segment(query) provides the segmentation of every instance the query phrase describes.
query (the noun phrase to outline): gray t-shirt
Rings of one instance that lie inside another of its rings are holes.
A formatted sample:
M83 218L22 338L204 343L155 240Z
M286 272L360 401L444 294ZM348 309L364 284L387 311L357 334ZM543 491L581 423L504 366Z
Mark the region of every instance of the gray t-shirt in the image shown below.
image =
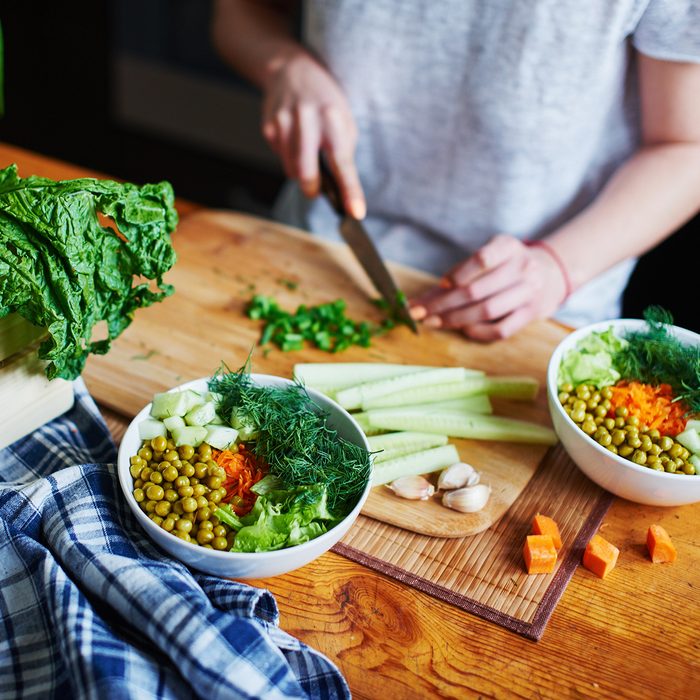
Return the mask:
M617 167L632 154L639 144L639 111L634 48L657 59L700 62L700 0L306 0L303 32L306 43L328 67L346 92L360 132L356 160L368 202L367 227L386 258L440 274L475 251L497 233L507 233L525 239L544 237L591 202ZM620 263L573 294L556 317L575 326L620 315L620 298L635 261ZM294 186L282 196L277 213L284 220L335 239L338 220L322 197L308 203Z

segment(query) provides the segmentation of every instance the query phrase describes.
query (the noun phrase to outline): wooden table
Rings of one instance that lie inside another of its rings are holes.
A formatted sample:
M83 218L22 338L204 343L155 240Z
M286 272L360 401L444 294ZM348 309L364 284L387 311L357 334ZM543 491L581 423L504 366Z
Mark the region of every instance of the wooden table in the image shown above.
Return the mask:
M625 551L615 575L601 581L579 567L539 642L534 643L330 552L292 574L252 583L270 589L279 603L282 628L328 655L341 668L356 698L497 697L538 697L697 698L700 679L700 504L675 508L654 508L616 499L603 525L603 534ZM95 174L82 169L0 143L0 166L16 161L22 175L37 174L61 179ZM645 562L644 536L649 523L664 524L672 533L680 555L674 565L653 565ZM104 412L117 440L130 417ZM96 381L89 363L85 378L99 402L101 381ZM180 201L177 208L183 215L199 207Z

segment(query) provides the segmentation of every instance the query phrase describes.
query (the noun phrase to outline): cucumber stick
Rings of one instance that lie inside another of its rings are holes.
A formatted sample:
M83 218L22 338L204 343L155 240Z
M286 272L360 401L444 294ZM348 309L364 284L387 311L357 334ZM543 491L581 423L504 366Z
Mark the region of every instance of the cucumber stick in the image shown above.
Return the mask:
M418 372L433 368L424 366L383 363L299 363L294 366L293 373L293 378L308 386L316 389L324 393L328 391L333 392L360 384Z
M364 403L381 396L418 387L428 387L436 384L462 381L469 374L474 374L477 370L469 370L459 367L430 369L372 382L360 384L337 392L335 401L348 410L361 408Z
M377 409L367 413L370 426L387 430L402 431L417 431L434 433L453 437L464 438L532 443L550 445L555 444L557 440L556 434L550 428L533 423L504 417L480 414L436 413L422 415L400 409Z
M400 477L414 475L430 473L447 467L460 461L459 453L454 445L450 444L425 450L385 461L374 465L372 483L373 487L389 483Z
M467 377L460 381L454 381L427 386L420 386L373 397L363 400L362 409L366 411L374 408L389 407L396 407L420 403L436 402L469 397L481 394L519 400L533 400L537 394L539 383L533 377L515 376L491 377L484 376Z
M358 424L366 436L370 436L384 433L385 431L379 428L376 428L370 425L367 416L369 414L362 412L354 413L353 412L352 416Z
M404 431L374 436L368 439L371 451L376 453L373 458L375 464L419 451L447 444L447 436L411 431Z

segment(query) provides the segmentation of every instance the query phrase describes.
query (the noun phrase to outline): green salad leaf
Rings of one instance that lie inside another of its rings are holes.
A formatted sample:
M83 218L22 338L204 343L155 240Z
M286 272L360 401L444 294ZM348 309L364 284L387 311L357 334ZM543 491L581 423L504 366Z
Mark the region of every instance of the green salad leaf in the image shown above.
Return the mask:
M621 376L615 365L614 359L619 352L626 347L627 341L617 336L611 327L605 331L591 333L578 342L575 348L570 349L564 356L560 365L558 381L559 386L569 383L576 386L582 383L588 383L600 387L613 384L619 380Z
M228 505L220 506L216 512L217 516L237 530L232 552L253 552L270 551L292 546L306 542L324 533L337 519L330 512L327 505L328 495L327 487L322 484L289 488L282 487L280 479L273 475L267 475L251 489L259 495L250 513L239 519Z
M48 361L46 376L73 379L79 375L90 353L105 354L111 343L131 322L136 309L151 305L172 293L173 288L162 281L162 275L174 264L176 257L169 238L178 221L172 187L166 182L141 186L89 178L61 181L38 177L19 178L15 164L0 171L0 318L14 311L33 324L47 329L49 337L39 348L39 356ZM93 328L101 321L106 322L106 338L93 340Z

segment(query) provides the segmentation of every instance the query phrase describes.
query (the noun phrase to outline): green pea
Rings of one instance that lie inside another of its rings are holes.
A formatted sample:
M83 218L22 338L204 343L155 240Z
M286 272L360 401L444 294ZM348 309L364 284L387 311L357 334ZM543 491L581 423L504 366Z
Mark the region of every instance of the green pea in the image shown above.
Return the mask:
M625 406L621 406L615 409L615 416L620 417L624 418L628 416L628 410Z
M133 492L134 499L135 499L137 503L142 503L145 499L145 495L143 489L139 488L135 488Z
M667 452L670 450L674 443L673 439L668 436L664 435L659 440L659 446L663 452Z
M167 439L163 436L157 436L151 440L151 446L153 450L158 452L162 452L166 449L167 445Z
M186 513L191 513L197 510L197 502L194 498L190 497L185 497L187 498L183 498L181 502L183 511Z
M153 484L147 488L145 492L147 498L153 501L159 501L163 499L164 495L164 490L160 485Z
M623 457L628 457L633 454L634 448L626 444L621 444L618 448L618 454Z
M171 464L167 468L163 470L162 474L164 479L169 482L174 482L178 477L178 472L175 466Z
M641 444L641 449L645 452L649 452L653 446L651 439L648 435L644 435L640 438Z
M180 532L185 533L189 533L192 528L192 521L184 519L179 519L175 524L175 528Z
M560 386L560 390L567 393L570 393L574 391L574 386L570 383L564 383Z
M582 423L581 428L586 434L591 435L596 432L597 428L595 421L591 420L586 420ZM218 479L215 480L218 482L217 487L220 485L221 481ZM209 477L214 479L216 477Z
M171 509L171 503L166 500L160 500L156 505L155 509L155 513L160 516L164 517L168 515Z
M574 409L571 414L572 420L576 423L582 423L585 418L585 411L583 410Z
M674 458L674 459L680 457L682 453L683 448L679 443L675 442L668 451L670 456Z
M642 465L646 464L647 457L645 452L641 451L643 450L636 449L631 456L631 460L637 464Z
M222 536L217 536L211 541L211 545L213 549L221 551L228 549L228 543L226 537Z
M622 430L616 429L611 433L612 441L612 445L619 446L625 442L626 438L626 433Z
M612 439L610 433L606 431L604 434L597 438L598 443L603 447L607 447L611 445Z
M194 448L190 445L181 445L178 449L179 454L181 459L186 461L191 459L194 455Z

